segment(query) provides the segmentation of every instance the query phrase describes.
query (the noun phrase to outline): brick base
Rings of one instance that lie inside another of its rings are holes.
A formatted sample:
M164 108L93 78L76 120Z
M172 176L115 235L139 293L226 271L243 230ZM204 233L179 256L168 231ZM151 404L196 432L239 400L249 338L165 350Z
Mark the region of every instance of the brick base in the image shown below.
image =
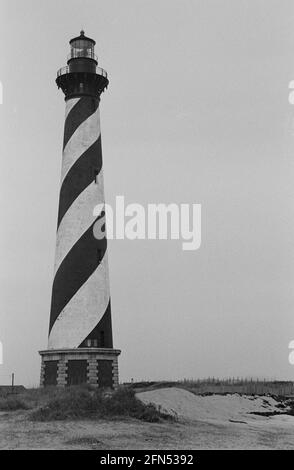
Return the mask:
M118 356L121 351L116 349L100 348L80 348L68 350L65 349L40 351L41 358L41 365L40 386L56 385L62 387L69 385L85 383L98 387L109 388L116 389L119 383L118 374Z

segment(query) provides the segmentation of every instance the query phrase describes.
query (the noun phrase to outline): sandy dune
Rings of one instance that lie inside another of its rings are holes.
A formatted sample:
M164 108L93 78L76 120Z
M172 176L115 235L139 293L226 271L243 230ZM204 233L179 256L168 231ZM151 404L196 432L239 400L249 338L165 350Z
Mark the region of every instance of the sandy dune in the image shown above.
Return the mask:
M256 423L274 422L277 424L280 422L285 424L289 423L294 426L294 417L290 416L274 416L270 418L249 414L256 412L280 412L279 403L274 398L266 396L264 397L242 396L237 394L231 395L214 395L204 396L196 395L186 390L180 388L171 387L137 393L137 397L146 403L152 403L159 407L164 411L183 419L219 423L224 423L227 421L234 421Z

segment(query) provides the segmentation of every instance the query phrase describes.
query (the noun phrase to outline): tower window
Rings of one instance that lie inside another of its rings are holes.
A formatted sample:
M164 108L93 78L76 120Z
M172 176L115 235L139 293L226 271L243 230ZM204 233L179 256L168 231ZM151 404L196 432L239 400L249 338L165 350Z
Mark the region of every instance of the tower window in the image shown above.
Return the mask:
M98 340L96 339L87 339L84 344L84 346L90 348L92 347L97 348L98 346Z
M98 175L99 173L97 168L95 168L94 171L94 177L95 183L96 185L98 181L97 180Z
M101 347L105 347L105 336L104 331L101 331L100 334L100 339Z
M100 262L102 259L102 251L99 247L97 251L98 261Z

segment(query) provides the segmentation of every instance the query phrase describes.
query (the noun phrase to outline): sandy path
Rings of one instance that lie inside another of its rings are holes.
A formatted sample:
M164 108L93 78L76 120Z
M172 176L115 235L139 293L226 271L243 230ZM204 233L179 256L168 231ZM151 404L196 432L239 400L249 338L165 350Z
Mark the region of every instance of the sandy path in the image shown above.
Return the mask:
M294 449L294 428L285 427L277 425L263 427L232 423L220 425L201 422L168 424L152 424L138 422L134 420L116 421L76 421L44 423L34 423L28 420L27 412L22 412L0 417L0 449L101 449L105 450L118 449L191 449Z
M166 423L154 424L144 423L140 421L131 419L106 421L107 420L86 420L66 421L44 422L34 422L29 419L30 412L24 411L19 412L0 413L0 449L112 449L137 449L158 448L162 445L167 448L172 448L176 443L178 434L177 429L182 426L176 424L172 427Z

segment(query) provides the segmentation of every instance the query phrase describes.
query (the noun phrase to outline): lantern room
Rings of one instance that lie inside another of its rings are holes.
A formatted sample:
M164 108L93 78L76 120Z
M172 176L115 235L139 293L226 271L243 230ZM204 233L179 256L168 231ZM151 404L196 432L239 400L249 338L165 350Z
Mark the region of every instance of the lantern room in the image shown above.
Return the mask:
M95 41L93 39L86 37L84 32L83 29L80 33L80 36L73 38L70 42L70 53L68 57L68 60L78 58L86 58L95 60L97 63L97 58L94 52Z

